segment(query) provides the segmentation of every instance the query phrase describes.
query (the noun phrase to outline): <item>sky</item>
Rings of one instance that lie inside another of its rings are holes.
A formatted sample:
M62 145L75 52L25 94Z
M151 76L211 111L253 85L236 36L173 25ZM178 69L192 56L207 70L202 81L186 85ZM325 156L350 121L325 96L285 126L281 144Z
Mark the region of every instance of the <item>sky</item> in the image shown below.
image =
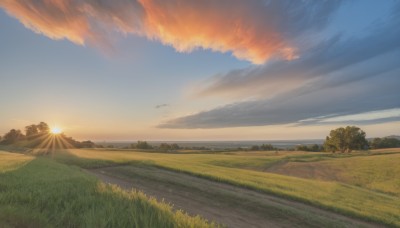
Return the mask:
M42 121L61 128L68 135L80 140L265 140L292 139L322 139L334 128L350 125L360 126L367 133L367 137L380 137L400 134L400 5L396 0L372 0L334 1L306 0L302 1L274 0L119 0L112 1L90 0L0 0L0 135L14 128L23 130L25 126Z

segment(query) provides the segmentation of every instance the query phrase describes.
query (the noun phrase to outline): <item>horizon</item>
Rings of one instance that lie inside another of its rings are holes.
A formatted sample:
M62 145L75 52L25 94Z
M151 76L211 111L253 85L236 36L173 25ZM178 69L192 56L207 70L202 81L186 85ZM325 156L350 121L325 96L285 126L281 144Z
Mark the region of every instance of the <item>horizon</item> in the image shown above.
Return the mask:
M268 1L209 1L203 5L193 1L170 0L161 2L145 1L116 1L112 3L92 1L5 1L0 2L0 50L1 107L0 136L14 128L23 131L25 126L45 121L51 126L56 126L68 135L78 140L107 141L232 141L323 140L332 129L348 125L361 127L370 138L400 135L400 40L400 3L393 1Z

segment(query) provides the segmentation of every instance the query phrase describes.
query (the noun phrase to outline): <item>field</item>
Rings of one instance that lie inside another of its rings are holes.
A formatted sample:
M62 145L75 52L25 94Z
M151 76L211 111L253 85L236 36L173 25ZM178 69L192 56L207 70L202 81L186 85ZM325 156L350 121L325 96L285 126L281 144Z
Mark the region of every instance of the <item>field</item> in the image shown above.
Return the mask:
M99 167L106 166L110 162L122 164L137 164L160 167L171 170L187 173L220 182L227 183L303 202L344 214L390 225L400 226L400 215L399 181L399 169L398 162L400 157L399 150L381 151L367 153L363 152L349 154L336 154L293 152L236 152L220 154L178 154L150 153L126 151L71 150L67 154L59 155L59 160L71 164L76 164L83 167ZM324 172L338 178L328 180L304 173L302 175L310 178L302 178L268 172L268 170L286 165L297 164L317 164L321 163L332 164L325 167L319 165Z
M5 227L13 227L16 221L26 224L40 224L44 226L90 226L94 224L98 227L112 226L155 227L204 227L211 226L199 217L191 217L173 209L165 203L160 203L137 192L126 192L117 187L103 184L94 177L90 173L107 182L117 184L123 188L139 187L150 193L177 202L175 208L188 210L191 215L201 214L202 204L189 208L182 204L197 197L197 203L209 204L207 218L218 220L215 209L220 204L226 204L226 213L237 213L232 209L232 203L248 212L255 225L260 217L284 227L306 227L369 226L368 221L372 224L383 224L396 227L400 225L400 149L340 154L297 152L234 152L212 153L153 153L124 150L109 150L75 149L55 152L51 155L38 157L4 152L0 153L0 206L0 219Z
M160 203L148 198L142 193L134 191L126 192L117 187L104 184L100 182L94 177L83 172L79 168L64 165L47 158L37 158L25 155L4 152L0 152L0 227L133 227L208 227L213 226L198 217L190 217L179 211L173 212L170 206L164 203Z

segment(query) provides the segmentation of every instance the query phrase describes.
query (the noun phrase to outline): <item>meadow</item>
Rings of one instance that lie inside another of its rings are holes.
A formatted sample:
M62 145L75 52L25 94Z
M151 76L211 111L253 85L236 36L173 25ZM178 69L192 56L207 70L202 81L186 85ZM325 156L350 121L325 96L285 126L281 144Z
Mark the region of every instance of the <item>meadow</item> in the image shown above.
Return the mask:
M139 191L125 191L116 186L102 183L84 169L111 168L122 176L137 175L139 169L141 178L152 178L162 183L162 179L155 174L151 177L151 167L167 170L234 186L307 204L343 215L396 227L400 226L400 168L399 163L400 149L380 150L347 154L277 151L198 153L164 153L111 149L69 149L55 151L46 155L31 153L22 150L17 153L0 152L0 227L217 227L216 223L210 223L198 216L192 217L179 210L175 210L170 205L148 197ZM305 224L321 224L328 223L333 226L332 222L312 214L312 212L300 214L290 209L279 209L275 211L280 216L292 213L292 218L305 216ZM196 183L187 182L185 188L195 187Z
M191 217L180 211L173 211L170 205L148 197L139 191L124 191L114 185L107 185L99 181L94 177L84 172L78 167L61 164L48 157L37 157L0 151L0 227L112 227L215 227L215 224L208 223L199 217Z
M184 154L150 153L134 151L102 150L71 150L59 153L55 157L58 161L71 165L75 165L86 168L91 168L120 165L138 165L153 166L197 176L219 182L227 183L258 191L309 204L347 215L392 226L400 226L399 170L398 162L400 157L398 148L392 150L361 152L354 152L350 154L342 154L295 152L231 152L212 154ZM301 169L302 175L290 175L279 172L278 167L293 166L300 166L308 164L316 167L325 175L311 174L306 172L317 173L314 169ZM331 174L333 178L325 178Z

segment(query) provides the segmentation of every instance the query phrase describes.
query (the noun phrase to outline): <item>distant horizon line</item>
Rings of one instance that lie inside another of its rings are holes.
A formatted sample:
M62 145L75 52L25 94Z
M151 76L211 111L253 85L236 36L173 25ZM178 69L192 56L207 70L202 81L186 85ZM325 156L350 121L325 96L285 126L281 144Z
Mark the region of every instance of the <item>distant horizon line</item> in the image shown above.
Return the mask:
M92 140L90 141L97 142L135 142L139 141L156 142L255 142L260 141L258 142L277 141L308 141L325 140L321 138L319 139L279 139L275 140L271 139L265 139L237 140L147 140L143 139L137 140Z
M312 138L308 139L254 139L234 140L227 139L225 140L150 140L142 139L122 140L111 140L103 139L99 140L99 139L94 140L88 139L80 139L78 140L84 141L89 140L95 142L114 142L114 143L118 142L122 143L133 142L141 141L154 142L183 142L181 143L190 142L278 142L299 141L322 141L326 139L324 138ZM400 137L400 135L389 135L387 136L382 136L378 138L393 137ZM378 137L367 137L367 139L373 139Z

